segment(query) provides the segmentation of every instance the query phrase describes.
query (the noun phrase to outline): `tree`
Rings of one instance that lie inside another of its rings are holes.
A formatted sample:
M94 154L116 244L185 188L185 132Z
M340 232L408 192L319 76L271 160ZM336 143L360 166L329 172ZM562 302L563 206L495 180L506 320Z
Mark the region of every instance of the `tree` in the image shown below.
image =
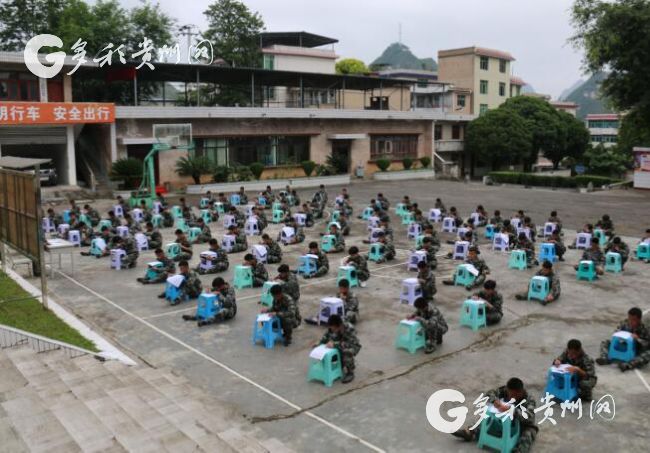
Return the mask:
M264 29L264 23L262 17L256 12L251 12L245 4L235 0L216 0L204 11L208 24L208 29L203 32L203 36L212 42L215 58L221 58L232 66L257 67L261 66L261 52L259 40L259 35Z
M368 67L361 60L352 58L347 58L341 60L337 62L335 67L338 74L365 74L369 72Z
M590 136L588 131L583 122L566 112L558 111L559 121L558 128L558 140L554 142L555 147L543 149L543 155L553 163L553 168L558 169L560 162L568 157L574 161L581 158L590 142Z
M572 42L578 47L584 49L584 64L591 73L606 69L608 73L601 86L601 90L613 107L619 111L633 110L639 112L639 120L643 119L644 128L650 128L650 47L650 3L646 0L620 0L607 2L596 0L576 0L572 9L572 21L577 32L572 38Z
M624 173L631 163L631 156L620 151L617 146L609 147L605 147L602 143L597 146L591 147L584 153L583 160L591 174L606 176L614 176L618 177Z
M620 151L631 156L632 150L635 146L646 147L650 147L650 128L647 122L647 119L640 114L638 110L634 109L628 113L622 118L618 135L618 146Z
M51 34L59 28L61 16L69 2L68 0L3 0L0 4L0 50L13 51L22 51L27 41L38 34Z
M177 160L176 165L175 172L181 176L191 176L195 184L200 184L200 178L202 175L211 174L213 170L213 166L210 160L204 156L197 157L182 157Z
M493 170L497 170L500 165L511 165L519 162L529 154L533 137L527 123L515 110L500 108L488 111L468 124L465 143L472 156L472 167L476 163L487 165Z

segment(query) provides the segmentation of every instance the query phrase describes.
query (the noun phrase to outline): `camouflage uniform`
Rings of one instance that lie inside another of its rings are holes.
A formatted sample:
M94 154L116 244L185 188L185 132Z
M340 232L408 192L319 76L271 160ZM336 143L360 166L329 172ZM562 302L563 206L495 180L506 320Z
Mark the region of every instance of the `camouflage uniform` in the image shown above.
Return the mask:
M229 267L229 262L228 257L226 253L222 248L215 249L217 250L210 249L211 252L216 253L216 257L211 260L211 267L207 270L201 269L199 265L195 270L200 274L209 274L221 272L226 271Z
M222 310L221 311L223 320L233 319L236 314L237 310L235 290L226 283L222 289L218 291L222 306Z
M357 297L350 288L348 290L347 296L345 297L339 292L336 297L342 299L344 303L345 317L345 321L355 325L358 321L359 313L359 302Z
M141 232L141 228L139 224L136 223L132 220L131 220L127 222L125 226L127 226L131 235L135 235L136 233Z
M196 241L198 243L204 243L209 242L210 239L212 239L212 236L210 228L207 224L203 224L205 225L201 228L201 231Z
M422 292L422 296L425 300L429 301L433 301L434 296L437 291L435 283L435 276L431 270L426 268L419 271L417 276Z
M162 219L162 223L163 227L168 228L172 227L174 224L174 219L170 212L166 210L165 210L161 212Z
M650 331L642 321L636 329L632 329L627 319L626 319L617 326L616 331L624 331L636 334L639 338L635 340L636 350L636 357L626 364L631 368L638 368L643 366L650 362ZM607 360L611 340L609 339L602 342L600 346L600 357Z
M428 238L431 240L431 244L435 251L439 251L441 243L439 238L435 230L434 231L433 229L432 234L428 234L424 235L424 238Z
M285 342L291 341L292 333L293 329L300 325L301 319L298 306L291 296L283 293L279 300L274 300L271 309L268 311L275 312L280 321L283 332L285 338Z
M238 194L240 197L240 205L244 205L248 204L248 197L246 193L238 192Z
M582 260L593 261L596 268L604 266L605 260L605 256L603 252L599 248L596 250L589 248L583 251Z
M469 255L465 261L465 264L470 264L474 266L480 273L475 277L474 281L471 285L467 285L466 289L470 290L474 288L481 287L486 280L486 276L490 270L484 260L477 256L474 260L470 259ZM455 279L455 275L451 280L444 280L443 283L447 285L453 285Z
M344 373L353 373L355 369L355 362L354 358L358 353L362 347L358 339L354 327L350 324L344 321L343 330L339 333L332 332L328 329L320 340L320 344L326 344L331 341L339 352L341 356L341 362L344 369Z
M86 214L90 221L92 226L96 226L99 222L101 218L97 210L93 208L91 208L86 211Z
M535 259L535 247L532 241L527 238L521 239L517 238L517 241L515 245L516 249L525 251L526 254L527 266L530 267L532 266Z
M623 266L625 265L629 257L630 251L629 246L622 241L617 245L611 242L608 243L605 249L605 254L610 253L608 252L619 253L621 256L621 261Z
M426 252L427 262L431 270L435 270L437 266L437 263L436 250L434 246L430 246L427 248L423 247L425 246L420 246L418 249Z
M327 274L329 270L329 264L327 256L321 249L316 254L318 257L316 265L317 270L312 277L319 277L323 276Z
M610 220L605 220L601 219L596 223L595 227L604 230L605 233L609 236L613 235L614 229L614 225L610 218Z
M146 274L143 280L144 280L148 283L154 284L159 283L165 283L168 277L168 274L174 274L176 270L174 261L166 257L160 261L163 265L162 269L156 269L155 271L158 277L151 279L147 279Z
M201 281L196 273L190 270L187 274L179 274L184 276L185 279L179 288L181 293L181 298L184 298L184 296L191 298L198 298L202 291L202 285Z
M186 250L181 250L181 252L178 256L174 258L174 261L180 261L184 260L188 261L191 260L193 254L192 250L192 246L188 240L187 242L187 239L180 240L178 238L175 242L179 244L183 248L188 249Z
M396 251L395 253L395 248L392 242L388 241L384 242L386 243L381 243L383 247L383 254L375 263L380 264L394 259L395 257Z
M150 231L146 231L144 234L146 235L148 242L148 247L151 251L161 247L163 239L161 233L155 228Z
M270 244L264 243L267 250L267 263L271 264L278 263L282 262L282 251L278 243L271 239Z
M126 256L122 260L122 265L128 268L135 267L139 256L138 250L134 242L134 240L129 237L124 239L123 240L121 248L126 252Z
M357 256L350 256L347 260L347 264L355 267L358 279L363 282L367 281L369 278L369 272L366 258L360 254L355 255Z
M230 253L236 253L245 251L248 249L247 238L244 232L240 231L236 236L235 241L235 243Z
M298 304L300 297L300 291L299 284L298 280L296 276L293 272L289 272L287 280L279 279L279 282L281 286L283 293L287 294Z
M268 273L263 263L261 262L257 262L253 269L253 287L261 287L268 279Z
M564 254L566 253L566 247L563 242L562 238L559 236L555 237L551 237L546 239L545 242L554 244L555 248L555 254L557 255L558 259L563 259Z
M338 232L333 236L335 236L335 240L333 248L330 252L340 252L344 251L345 247L345 241L340 231L336 231Z
M303 227L299 226L295 226L294 231L295 229L295 234L294 243L300 243L304 241L305 239L305 235Z
M427 348L435 349L436 345L442 342L442 337L448 330L448 326L441 312L432 303L428 303L428 306L423 310L416 308L413 319L420 322L425 332Z
M563 364L567 364L581 368L586 373L586 377L583 378L578 375L578 396L584 401L592 400L592 392L593 388L596 384L597 380L594 361L591 357L584 352L582 354L577 360L571 360L568 356L566 349L557 359Z
M494 216L490 219L489 223L494 226L500 228L503 226L503 218L500 216Z
M486 320L488 325L492 325L498 323L502 319L503 315L503 298L501 294L495 291L492 295L488 295L486 291L482 289L475 294L478 298L482 299L489 303L493 308L486 307Z

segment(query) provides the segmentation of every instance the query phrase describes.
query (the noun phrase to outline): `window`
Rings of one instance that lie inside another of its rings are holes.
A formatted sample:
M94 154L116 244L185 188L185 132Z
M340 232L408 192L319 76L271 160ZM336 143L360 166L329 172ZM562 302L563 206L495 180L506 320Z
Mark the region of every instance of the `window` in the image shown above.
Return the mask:
M460 140L460 125L452 125L452 140Z
M271 70L275 69L274 66L274 55L270 54L264 54L263 57L263 69Z
M506 73L506 67L507 63L506 60L500 59L499 62L499 69L500 73Z
M481 56L480 59L480 69L483 70L488 70L489 68L489 58L484 56Z
M488 94L488 81L486 80L480 80L480 94Z
M231 137L227 138L228 148L228 161L231 166L240 165L249 165L254 162L259 162L267 166L296 165L305 160L309 160L309 150L310 138L307 136L261 136L259 137Z
M426 79L418 79L417 84L418 87L423 88L427 88L428 86L428 80Z
M481 115L488 111L488 105L486 104L480 104L479 115Z
M617 120L589 120L588 123L588 127L591 128L612 128L616 129L620 126L619 125Z
M434 140L442 140L442 125L435 125L434 132Z
M499 85L499 96L505 96L506 94L506 85L504 82L500 82Z
M591 142L602 143L616 143L617 141L617 136L615 135L595 135L591 136Z
M38 79L30 73L8 72L0 72L0 100L17 101L40 101L40 92Z
M457 95L457 107L464 108L466 105L466 95Z
M275 100L276 98L276 87L266 87L266 91L267 99L270 100Z
M226 139L222 138L216 139L203 139L203 151L202 155L208 158L214 165L221 166L228 166L228 144Z
M409 157L413 158L417 157L417 153L418 135L403 135L385 136L371 136L371 159L377 159L383 157L398 159Z

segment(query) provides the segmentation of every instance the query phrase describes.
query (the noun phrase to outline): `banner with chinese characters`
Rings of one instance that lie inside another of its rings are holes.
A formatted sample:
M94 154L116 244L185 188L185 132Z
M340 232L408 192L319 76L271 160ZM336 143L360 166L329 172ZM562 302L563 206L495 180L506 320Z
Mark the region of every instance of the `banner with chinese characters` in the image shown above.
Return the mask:
M103 123L113 123L115 119L115 106L111 103L52 103L30 102L0 102L0 125L68 124Z

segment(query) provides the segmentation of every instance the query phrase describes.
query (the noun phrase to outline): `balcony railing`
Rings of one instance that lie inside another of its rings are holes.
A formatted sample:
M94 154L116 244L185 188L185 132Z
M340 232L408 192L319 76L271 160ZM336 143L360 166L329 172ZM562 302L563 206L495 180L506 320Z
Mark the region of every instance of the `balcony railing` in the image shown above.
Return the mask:
M436 140L435 143L435 152L459 152L464 151L464 140Z

